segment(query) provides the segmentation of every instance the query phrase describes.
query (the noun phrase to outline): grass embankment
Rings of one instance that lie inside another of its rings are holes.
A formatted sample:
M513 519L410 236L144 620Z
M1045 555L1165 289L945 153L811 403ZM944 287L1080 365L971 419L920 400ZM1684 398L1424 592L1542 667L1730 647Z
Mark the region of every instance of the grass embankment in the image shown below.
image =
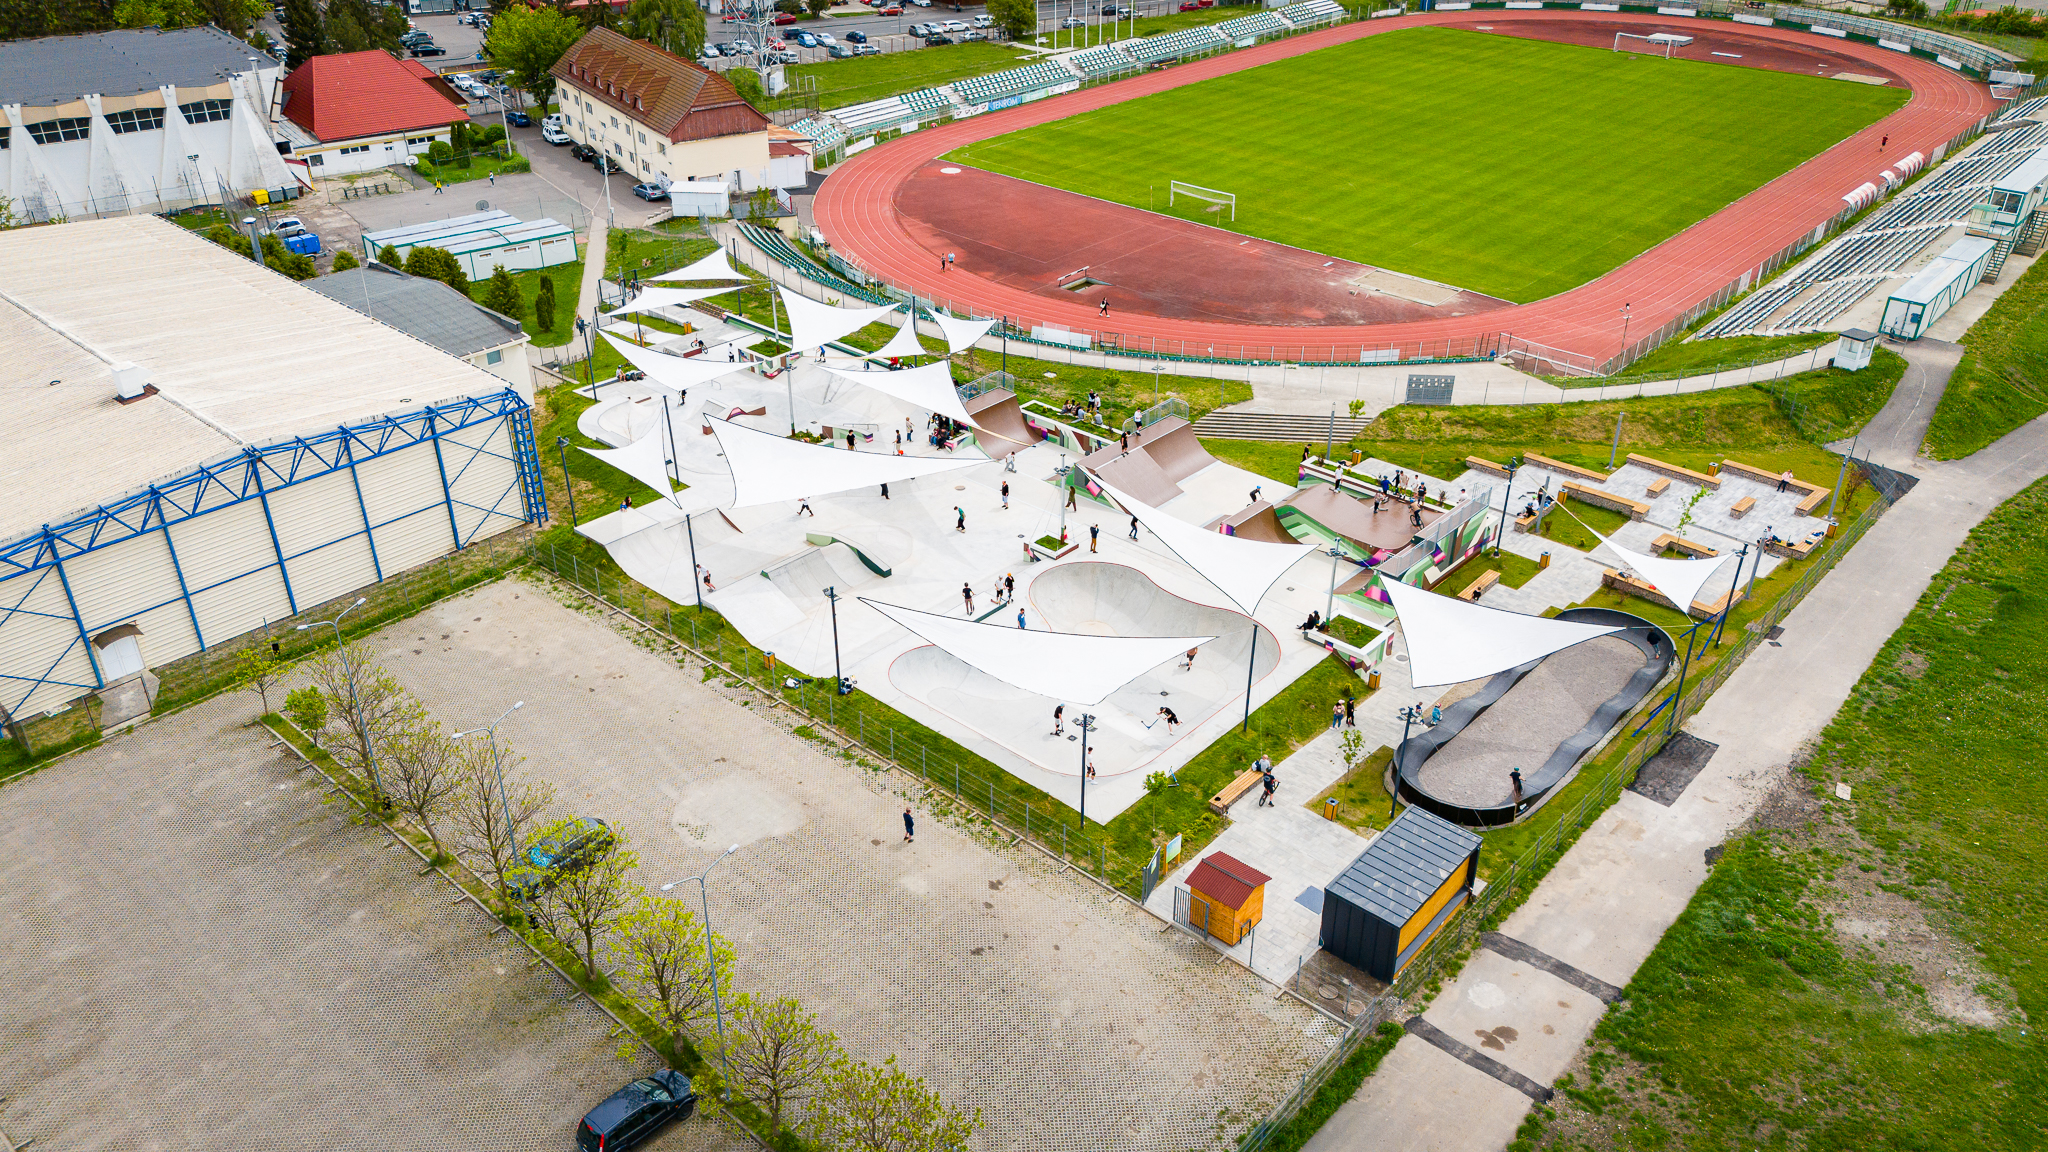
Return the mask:
M1586 1084L1570 1083L1557 1120L1520 1147L1865 1149L1966 1148L2003 1152L2040 1148L2048 1128L2048 1060L2037 1024L2048 1011L2048 965L2042 964L2048 909L2039 896L2048 843L2038 816L2041 752L2048 739L2048 535L2048 482L2039 482L1996 511L1968 539L1864 674L1785 804L1735 840L1628 987L1627 1009L1611 1012L1596 1035ZM1853 803L1832 799L1835 780L1852 786Z
M1006 45L978 42L787 66L786 71L794 90L813 78L817 82L818 108L825 110L885 98L993 72L1026 66L1035 56Z
M1385 828L1392 821L1389 815L1391 799L1385 787L1384 778L1393 755L1392 747L1383 746L1364 757L1359 763L1304 805L1318 815L1325 815L1326 802L1334 798L1338 803L1336 821L1368 837L1375 830Z
M1623 372L1613 377L1583 377L1555 378L1567 387L1595 387L1646 380L1699 375L1781 360L1834 342L1839 338L1833 331L1776 336L1748 336L1690 342L1674 339L1628 365Z
M1923 449L1938 460L1968 456L2048 410L2048 259L2030 267L1960 339L1966 350L1950 379L1929 425Z
M1354 41L971 144L949 158L1015 177L1401 271L1522 303L1595 279L1900 107L1906 92L1821 78L1439 28L1415 27ZM1187 198L1168 208L1168 186L1187 179L1237 195L1235 220ZM1332 146L1369 138L1375 161L1331 181L1324 159ZM1741 107L1747 128L1734 133L1699 108ZM1426 218L1458 222L1452 227L1417 228ZM1342 95L1303 104L1301 92Z

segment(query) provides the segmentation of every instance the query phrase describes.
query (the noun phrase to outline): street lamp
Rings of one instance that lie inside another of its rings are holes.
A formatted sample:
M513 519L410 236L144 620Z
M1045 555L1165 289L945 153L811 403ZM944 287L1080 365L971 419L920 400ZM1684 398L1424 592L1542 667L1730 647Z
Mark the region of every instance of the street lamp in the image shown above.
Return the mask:
M1080 815L1085 832L1086 806L1086 798L1088 781L1089 747L1089 736L1095 729L1095 718L1093 714L1083 712L1074 721L1081 731L1081 774Z
M1328 596L1324 618L1326 622L1334 616L1334 588L1337 581L1338 562L1344 555L1342 549L1333 544L1327 551L1332 560L1332 565Z
M384 802L381 781L376 769L374 747L367 730L363 727L356 671L348 668L348 658L341 628L341 620L350 612L366 603L366 597L359 597L355 602L345 608L330 621L315 621L297 625L295 631L303 631L324 624L332 625L335 630L338 654L343 661L348 677L351 710L365 741L366 764L371 774L373 786L380 808Z
M1393 818L1398 809L1398 796L1401 779L1402 752L1408 740L1411 724L1422 716L1420 703L1402 708L1398 712L1404 723L1402 743L1397 748L1392 761L1392 787L1390 791L1390 802L1389 819Z
M836 587L828 586L822 590L830 602L834 653L835 681L835 694L845 695L845 681L841 667L840 653L836 609L837 600Z
M708 891L705 880L714 867L739 849L739 844L733 844L701 873L684 880L694 880L700 885L700 898L703 911L707 961L710 974L721 1056L725 1064L726 1074L721 1086L723 1100L730 1101L730 1083L732 1079L730 1060L726 1047L713 937L708 909ZM684 879L661 885L661 890L665 892L672 890Z
M1502 520L1496 538L1494 555L1496 559L1500 558L1502 545L1508 529L1513 478L1519 464L1515 458L1510 458L1506 464L1507 477L1503 499Z
M515 828L510 818L509 805L502 776L501 758L494 737L495 728L506 716L524 707L524 701L519 701L504 711L488 725L482 728L460 731L453 734L453 739L462 739L478 733L484 733L491 746L494 772L501 798L501 807L504 815L505 825L513 856L518 854Z
M574 501L573 488L567 465L566 449L571 444L567 436L558 436L556 445L559 451L566 492L572 517L572 527L577 526L578 522Z

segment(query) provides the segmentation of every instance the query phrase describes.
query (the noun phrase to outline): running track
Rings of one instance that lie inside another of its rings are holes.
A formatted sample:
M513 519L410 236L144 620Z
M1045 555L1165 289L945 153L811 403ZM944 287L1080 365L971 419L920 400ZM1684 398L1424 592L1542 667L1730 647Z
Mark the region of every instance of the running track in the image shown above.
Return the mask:
M1743 34L1803 44L1822 42L1833 53L1868 61L1906 80L1913 95L1900 110L1593 282L1537 302L1463 317L1361 326L1269 326L1198 321L1120 312L1112 320L1124 343L1156 347L1176 341L1280 358L1321 358L1332 345L1398 345L1410 356L1469 345L1502 334L1604 360L1623 350L1622 309L1630 304L1630 339L1636 341L1715 293L1841 210L1841 196L1880 173L1879 136L1890 136L1887 158L1932 151L1998 107L1984 86L1921 57L1787 29L1739 26ZM969 143L1350 41L1418 25L1469 25L1475 13L1456 11L1346 24L915 132L845 161L822 185L814 204L816 223L836 249L901 289L983 316L1002 315L1021 325L1046 324L1095 333L1103 326L1092 303L1068 303L990 281L965 262L942 274L936 270L939 254L916 242L892 209L900 186L926 162ZM1557 21L1560 10L1488 10L1483 16L1496 27L1520 20ZM1692 21L1644 14L1586 13L1586 17L1680 29ZM1219 243L1235 245L1241 236L1219 232ZM1106 204L1105 211L1138 211Z

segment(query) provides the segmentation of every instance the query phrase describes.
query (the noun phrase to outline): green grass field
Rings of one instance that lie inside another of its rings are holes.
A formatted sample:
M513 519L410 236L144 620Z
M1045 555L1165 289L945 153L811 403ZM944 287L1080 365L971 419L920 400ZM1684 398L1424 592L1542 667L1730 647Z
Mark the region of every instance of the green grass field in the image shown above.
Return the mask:
M1165 213L1170 180L1188 181L1237 194L1237 222L1183 198L1174 215L1526 303L1594 279L1894 110L1907 99L1904 91L1811 77L1436 28L1417 28L1376 36L973 144L949 157L987 170Z
M965 43L948 46L790 66L786 70L794 90L814 80L818 87L818 107L827 110L1022 66L1030 62L1030 55L1011 46L988 43ZM794 91L776 102L778 106L793 106L798 94Z

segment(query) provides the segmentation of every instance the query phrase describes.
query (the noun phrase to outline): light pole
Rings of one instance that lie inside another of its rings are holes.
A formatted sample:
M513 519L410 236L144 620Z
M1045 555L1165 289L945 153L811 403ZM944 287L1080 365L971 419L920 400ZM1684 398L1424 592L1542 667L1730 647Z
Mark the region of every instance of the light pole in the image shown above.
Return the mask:
M829 586L822 590L830 602L835 666L835 693L843 695L845 682L841 666L836 610L836 587Z
M1061 478L1060 511L1060 526L1059 539L1063 545L1066 539L1065 514L1070 489L1067 478L1069 470L1065 462L1065 454L1063 451L1060 455L1060 464L1055 472Z
M1510 458L1506 465L1507 477L1503 498L1502 519L1496 538L1494 555L1497 560L1500 556L1505 535L1508 529L1513 477L1518 468L1518 463L1514 458Z
M1155 405L1160 401L1160 375L1163 370L1163 363L1155 362L1153 369L1155 376Z
M1095 725L1095 718L1093 714L1083 712L1074 720L1081 731L1081 774L1080 815L1085 832L1086 806L1086 799L1088 779L1089 736Z
M1844 455L1838 470L1838 477L1836 485L1830 495L1829 508L1829 519L1831 523L1835 522L1836 502L1846 478L1846 465L1854 455L1860 442L1860 430L1852 441L1852 446L1848 453Z
M314 621L296 626L295 631L303 631L325 623L334 627L337 641L337 654L342 660L347 673L350 696L350 707L365 742L366 765L370 771L373 787L379 807L383 807L383 795L380 778L376 770L374 746L367 729L363 726L356 670L349 667L347 652L340 624L342 619L350 612L366 603L366 597L359 597L355 602L345 608L330 621Z
M567 465L566 448L571 444L567 436L557 436L557 446L560 454L561 466L564 478L564 484L572 517L572 528L577 526L578 522L573 493L573 485L571 481Z
M1252 705L1252 690L1255 668L1257 641L1259 636L1259 625L1256 618L1247 613L1247 618L1251 625L1251 636L1247 667L1247 681L1244 713L1241 725L1241 735L1248 734L1249 717Z
M1765 546L1769 537L1768 533L1772 530L1772 526L1767 526L1766 535L1758 538L1755 542L1759 553L1758 559L1751 564L1749 581L1745 589L1745 598L1753 598L1754 583L1765 551Z
M1713 641L1715 647L1719 646L1723 626L1733 607L1733 595L1736 583L1739 581L1743 560L1746 556L1749 545L1745 543L1738 554L1738 564L1722 611L1717 621Z
M733 844L701 873L694 877L684 878L696 880L700 887L700 897L703 913L708 969L709 967L722 1059L727 1073L720 1087L723 1100L730 1101L730 1082L732 1078L729 1055L726 1050L718 977L711 925L709 917L706 878L716 865L738 850L739 844ZM671 881L661 886L662 892L670 891L683 881Z
M495 741L495 728L503 719L524 706L524 701L517 701L484 728L460 731L453 734L453 738L460 739L482 732L490 743L494 772L501 799L501 808L504 817L507 836L514 858L518 855L516 829L509 814L509 803L502 776L501 756Z
M1342 549L1333 544L1327 551L1332 560L1331 575L1329 585L1329 591L1324 618L1326 622L1332 618L1334 613L1334 588L1337 581L1338 562L1343 556Z
M1404 722L1403 738L1392 760L1392 787L1390 791L1390 802L1389 819L1393 818L1398 810L1398 794L1401 781L1402 754L1409 737L1410 728L1413 722L1419 718L1420 704L1399 709L1399 714Z

